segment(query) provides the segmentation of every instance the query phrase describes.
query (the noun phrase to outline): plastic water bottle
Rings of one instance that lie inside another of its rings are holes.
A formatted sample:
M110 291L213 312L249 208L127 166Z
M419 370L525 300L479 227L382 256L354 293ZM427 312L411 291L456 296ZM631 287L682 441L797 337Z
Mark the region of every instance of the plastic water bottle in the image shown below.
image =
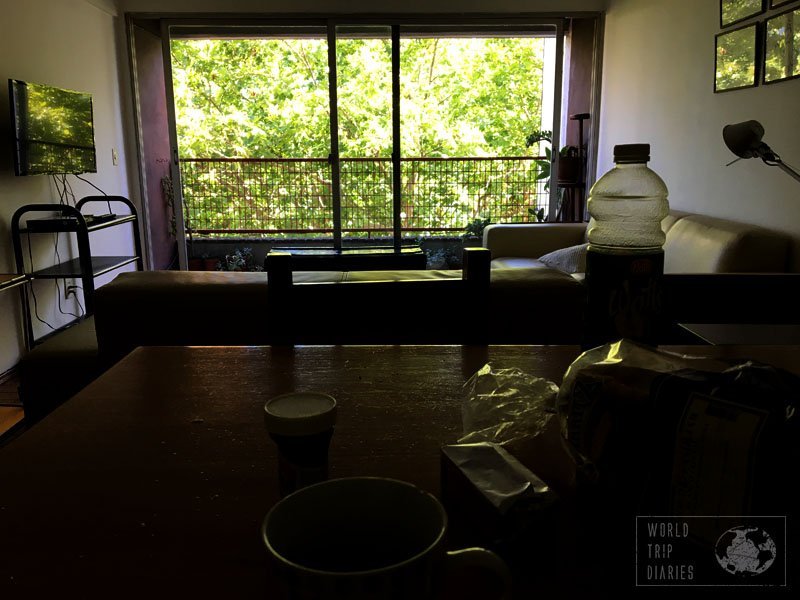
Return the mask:
M664 261L663 248L665 236L660 224L669 212L667 187L661 178L648 167L650 144L629 144L614 146L615 166L592 186L588 202L588 210L591 216L588 232L589 247L587 253L586 280L588 299L584 346L589 347L623 338L655 345L661 325L661 281Z

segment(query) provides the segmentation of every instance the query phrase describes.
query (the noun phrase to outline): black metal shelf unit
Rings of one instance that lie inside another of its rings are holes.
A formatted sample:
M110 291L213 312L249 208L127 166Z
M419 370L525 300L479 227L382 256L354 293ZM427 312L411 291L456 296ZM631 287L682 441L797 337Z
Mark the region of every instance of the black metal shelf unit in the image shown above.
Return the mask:
M120 196L87 196L78 201L75 206L59 204L30 204L20 207L13 215L11 225L17 272L32 281L39 279L81 279L86 317L94 313L94 278L135 262L139 270L143 270L143 262L136 207L127 198ZM26 268L21 236L41 233L74 233L77 239L78 257L40 269L35 269L33 264ZM133 228L134 254L130 256L91 256L89 233L129 223ZM26 289L21 292L26 332L26 343L29 349L37 343L33 335L30 306ZM89 203L102 203L108 206L109 214L99 215L83 214L82 209ZM111 203L120 203L127 207L128 214L116 215L111 214ZM30 218L34 213L50 213L48 217ZM22 217L26 217L25 224L21 226Z

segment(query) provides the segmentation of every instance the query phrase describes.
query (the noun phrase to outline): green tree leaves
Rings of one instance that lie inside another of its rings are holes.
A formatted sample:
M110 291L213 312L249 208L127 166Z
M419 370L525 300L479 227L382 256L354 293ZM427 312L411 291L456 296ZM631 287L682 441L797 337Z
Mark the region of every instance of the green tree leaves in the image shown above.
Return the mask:
M173 40L172 45L173 75L181 157L326 157L330 151L327 46L325 38L220 40ZM525 132L541 127L543 38L405 38L401 40L401 144L404 156L481 156L520 155L525 153ZM337 62L341 156L358 157L391 156L391 42L385 37L370 38L344 38L337 41Z
M206 40L172 40L172 61L180 158L327 158L330 152L330 108L326 38L318 37ZM519 156L527 154L526 134L541 127L544 39L532 37L404 37L400 45L401 156L430 158ZM330 173L326 163L295 163L293 168L265 162L259 171L244 165L229 164L185 167L184 196L195 228L202 222L215 229L243 227L239 211L248 211L250 229L305 229L311 232L330 227ZM527 218L527 209L536 205L537 189L519 182L536 180L532 161L503 161L489 165L466 162L453 163L403 162L403 227L460 228L473 216L487 212L495 218ZM376 36L343 36L337 39L337 86L340 157L345 158L390 158L392 153L392 82L391 43L387 28L376 28ZM370 163L341 162L342 218L345 229L392 229L392 164L384 160Z

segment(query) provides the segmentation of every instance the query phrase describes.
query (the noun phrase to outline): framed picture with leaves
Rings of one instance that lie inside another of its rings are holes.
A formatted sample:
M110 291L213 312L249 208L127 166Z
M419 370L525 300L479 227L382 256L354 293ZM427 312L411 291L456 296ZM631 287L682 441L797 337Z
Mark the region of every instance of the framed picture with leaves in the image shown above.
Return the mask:
M757 86L758 62L758 27L755 23L716 35L715 79L714 92L722 92Z
M720 27L724 28L740 22L764 12L766 0L720 0Z
M800 77L800 5L798 7L779 14L766 20L764 38L764 48L763 83L768 84Z

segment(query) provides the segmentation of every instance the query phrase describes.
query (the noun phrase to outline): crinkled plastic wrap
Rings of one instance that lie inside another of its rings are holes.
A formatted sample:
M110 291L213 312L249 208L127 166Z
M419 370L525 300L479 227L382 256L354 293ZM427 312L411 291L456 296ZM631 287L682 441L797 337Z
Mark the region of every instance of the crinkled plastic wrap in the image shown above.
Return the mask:
M526 467L560 494L567 494L574 488L576 472L575 460L561 436L555 406L559 386L552 382L515 368L495 368L490 364L486 364L465 383L467 394L462 406L463 436L457 441L461 444L489 442L501 445Z
M467 443L483 441L505 444L542 431L548 422L555 414L555 401L559 390L555 383L526 373L517 368L495 369L487 363L469 379L465 385L468 390L468 395L462 409L462 416L464 435L458 443Z
M800 378L786 371L744 359L739 361L712 360L674 354L624 340L586 351L569 367L558 395L557 406L562 435L584 460L595 466L603 496L653 514L747 514L752 510L781 511L787 496L787 465L794 469L799 459L798 442L800 435L797 412L800 407Z
M575 394L576 380L581 373L596 372L607 374L617 380L621 386L638 387L641 383L645 371L649 373L670 373L688 369L695 369L716 372L720 372L731 366L729 362L668 352L623 339L619 341L594 348L583 353L572 363L566 372L558 394L557 409L563 425L566 426L570 405Z

